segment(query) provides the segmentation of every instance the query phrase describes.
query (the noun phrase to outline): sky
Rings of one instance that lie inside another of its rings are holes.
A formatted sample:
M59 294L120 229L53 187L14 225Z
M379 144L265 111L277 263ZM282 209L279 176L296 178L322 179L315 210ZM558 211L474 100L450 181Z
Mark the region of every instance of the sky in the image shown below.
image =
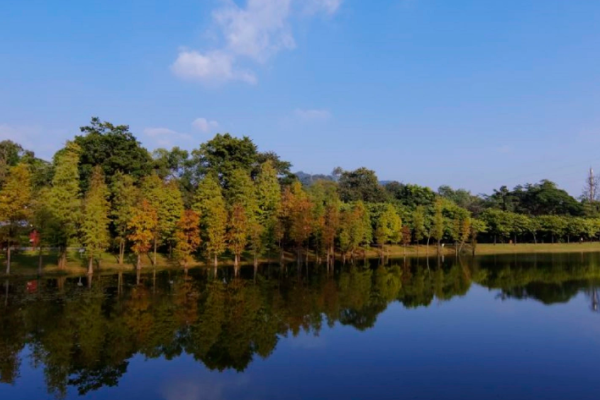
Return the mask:
M219 132L251 137L262 151L272 150L293 163L293 170L329 174L337 165L347 170L365 166L376 171L380 179L437 187L443 184L489 194L494 188L551 179L574 195L580 194L588 167L600 168L600 3L596 0L451 0L200 0L40 1L2 0L0 8L0 139L13 139L47 160L95 116L114 123L130 125L131 130L148 149L177 146L192 150Z

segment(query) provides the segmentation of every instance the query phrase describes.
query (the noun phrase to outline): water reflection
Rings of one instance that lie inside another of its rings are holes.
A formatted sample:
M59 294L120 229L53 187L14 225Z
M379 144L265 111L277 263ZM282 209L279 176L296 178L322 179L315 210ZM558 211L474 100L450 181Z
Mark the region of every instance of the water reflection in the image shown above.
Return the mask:
M186 353L212 370L245 370L256 357L267 358L275 351L280 338L303 332L318 335L324 325L332 327L337 323L363 331L375 326L378 316L394 301L406 308L426 307L466 295L474 284L493 290L499 300L513 299L538 301L544 304L566 303L581 291L588 297L590 310L597 312L600 286L600 254L505 257L485 257L461 260L411 259L391 261L381 266L376 260L365 264L340 266L328 271L325 266L291 266L265 265L257 269L243 269L238 278L233 270L220 269L216 276L212 270L173 271L95 276L93 281L87 278L52 278L35 280L13 279L4 281L0 319L0 381L9 384L17 382L23 361L43 368L47 392L60 399L71 386L82 395L103 387L116 386L126 373L132 356L139 354L151 359L160 357L170 360ZM28 361L22 358L25 352L30 353Z

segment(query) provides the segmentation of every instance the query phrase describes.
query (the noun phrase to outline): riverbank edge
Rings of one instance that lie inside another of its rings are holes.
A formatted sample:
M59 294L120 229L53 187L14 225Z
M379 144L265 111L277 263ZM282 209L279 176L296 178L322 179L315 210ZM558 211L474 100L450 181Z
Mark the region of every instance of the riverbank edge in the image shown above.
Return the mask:
M531 244L477 244L475 256L485 256L519 254L580 253L600 253L600 242L589 242L585 243ZM0 277L31 276L39 276L37 265L38 257L37 253L24 253L13 257L11 265L11 272L8 276L4 270L6 261L4 257L0 257L1 268ZM62 270L58 268L52 255L45 256L49 261L41 272L43 276L79 276L87 274L87 262L73 253L69 258L68 267ZM385 247L385 259L396 259L406 257L433 257L437 256L436 246L399 246L395 245ZM135 272L135 265L129 262L119 265L114 261L114 255L107 253L102 258L100 267L95 273L99 274L119 272ZM178 262L167 259L162 254L156 266L152 266L149 260L142 268L142 272L152 270L184 270ZM360 250L355 256L356 259L374 259L381 258L381 253L379 249ZM442 247L441 255L447 257L456 255L456 249L452 244ZM208 268L214 268L212 264L201 261L197 261L190 264L187 269ZM271 259L263 258L259 260L260 264L279 263L281 259L277 256ZM284 263L296 263L297 259L293 253L285 253ZM234 261L226 258L219 261L219 267L232 267ZM253 260L244 258L241 267L253 266ZM471 247L463 249L462 256L472 256ZM314 254L309 253L309 262L315 262ZM336 261L342 261L342 255L336 254ZM345 260L351 260L348 255Z

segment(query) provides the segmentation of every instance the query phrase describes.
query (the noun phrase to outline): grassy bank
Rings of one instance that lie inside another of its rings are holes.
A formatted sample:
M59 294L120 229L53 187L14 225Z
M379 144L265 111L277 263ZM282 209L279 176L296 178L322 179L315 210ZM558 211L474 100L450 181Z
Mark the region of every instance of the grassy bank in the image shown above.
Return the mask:
M567 253L600 252L600 241L591 243L555 244L497 244L479 244L476 251L476 255L547 253ZM58 268L57 257L56 253L44 253L42 274L71 275L79 275L87 273L88 260L73 252L69 254L67 268L62 270ZM38 254L30 252L12 254L11 275L36 275L38 271ZM436 246L406 246L386 246L386 256L390 258L436 256ZM128 255L123 265L119 265L117 258L114 254L106 253L100 258L98 272L131 271L135 269L135 259L133 255ZM183 268L180 264L163 254L158 254L156 268L164 269ZM379 249L370 249L366 251L367 258L376 258L380 256ZM142 261L144 269L152 267L151 254L144 257ZM6 257L3 254L0 258L0 275L5 275ZM191 268L205 267L208 265L202 260L198 260L187 266ZM444 255L449 256L456 254L453 246L446 246L443 250ZM230 266L233 262L228 258L221 258L219 266ZM295 254L289 254L285 257L287 262L295 262ZM251 258L245 258L246 264L252 264ZM470 254L470 247L464 251ZM312 254L308 260L314 261ZM362 258L364 256L362 252L358 257ZM261 262L268 262L264 258ZM338 259L342 258L338 254Z
M581 243L533 244L478 244L476 248L476 255L513 254L542 253L569 253L592 252L600 252L600 242L588 242L579 244ZM426 246L407 246L406 249L402 246L390 246L386 249L386 253L391 257L403 257L406 252L406 256L423 256L436 254L436 246L429 246L428 250ZM445 255L451 255L455 254L455 248L451 245L445 247L443 251ZM378 250L371 250L367 253L369 257L378 257ZM465 246L464 252L471 255L471 247Z

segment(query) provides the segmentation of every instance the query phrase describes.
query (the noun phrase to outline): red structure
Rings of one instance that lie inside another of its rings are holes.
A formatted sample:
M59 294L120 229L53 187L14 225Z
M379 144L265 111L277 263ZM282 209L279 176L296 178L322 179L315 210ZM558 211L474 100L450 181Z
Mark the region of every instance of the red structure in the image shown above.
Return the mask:
M40 234L35 230L31 232L29 236L29 240L30 244L34 247L38 247L38 246L40 242Z

